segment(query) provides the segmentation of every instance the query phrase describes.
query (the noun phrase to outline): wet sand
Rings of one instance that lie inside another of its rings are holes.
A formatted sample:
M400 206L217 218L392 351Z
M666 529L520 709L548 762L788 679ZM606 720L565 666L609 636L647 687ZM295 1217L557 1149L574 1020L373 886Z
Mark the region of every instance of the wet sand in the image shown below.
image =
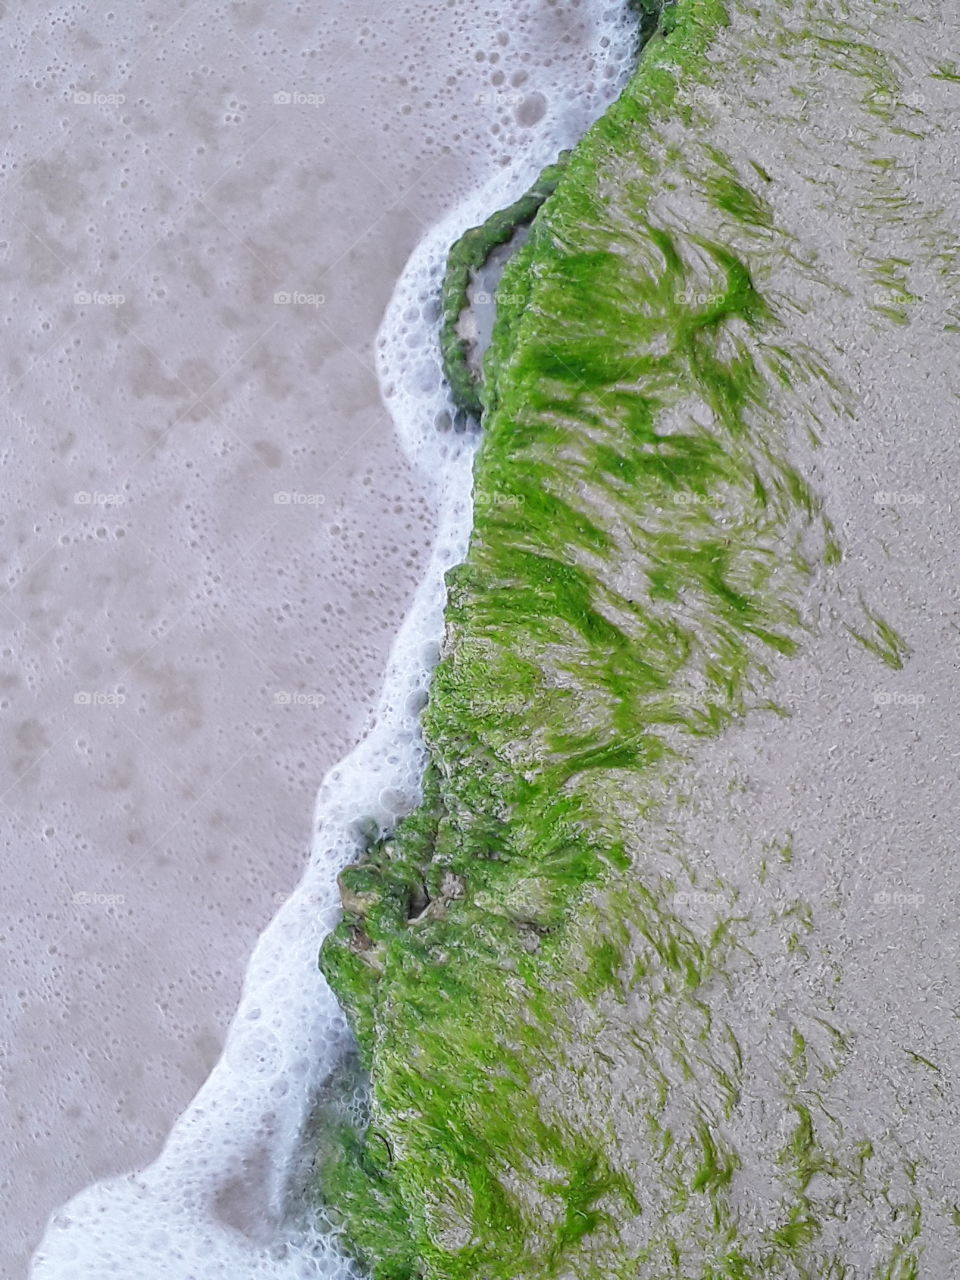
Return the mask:
M434 2L384 16L373 0L279 13L249 3L222 11L202 1L174 12L48 13L35 3L2 19L12 57L3 192L4 370L6 393L2 704L6 725L0 771L6 899L2 1141L11 1158L3 1177L3 1274L22 1276L49 1212L91 1181L146 1164L217 1059L254 940L301 874L317 782L365 728L389 646L424 565L433 529L433 508L399 450L373 371L373 339L397 274L426 227L511 155L513 133L534 126L550 105L530 89L533 77L584 40L578 5L534 5L503 34L493 12L467 22L460 7ZM430 25L430 74L422 75L424 17Z

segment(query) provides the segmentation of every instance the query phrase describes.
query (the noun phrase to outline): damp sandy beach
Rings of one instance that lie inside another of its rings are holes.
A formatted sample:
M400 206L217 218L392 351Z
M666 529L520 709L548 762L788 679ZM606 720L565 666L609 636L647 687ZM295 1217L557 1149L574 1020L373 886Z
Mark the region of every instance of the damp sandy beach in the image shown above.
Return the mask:
M318 782L367 727L389 647L424 569L435 527L435 503L400 451L374 372L374 339L397 276L423 232L478 184L502 170L546 119L577 139L587 98L609 102L623 65L597 45L596 12L574 3L491 6L481 14L435 0L384 12L369 0L281 8L200 1L157 10L26 6L0 17L7 61L2 220L4 437L2 621L4 747L0 769L4 912L2 1275L23 1278L50 1213L91 1182L146 1166L217 1060L255 940L301 876ZM554 83L583 85L579 97L549 97Z

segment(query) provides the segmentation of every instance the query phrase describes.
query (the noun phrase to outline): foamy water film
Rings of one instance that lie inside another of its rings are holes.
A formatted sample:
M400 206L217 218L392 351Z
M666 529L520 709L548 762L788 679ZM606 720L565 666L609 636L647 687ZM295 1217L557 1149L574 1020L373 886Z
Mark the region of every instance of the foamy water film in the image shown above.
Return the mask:
M66 1280L336 1276L354 1274L336 1239L303 1209L310 1108L351 1047L344 1018L317 969L318 945L339 916L336 872L358 855L363 823L388 827L416 804L424 758L417 725L442 633L443 575L467 550L475 431L458 429L438 358L438 303L446 252L460 233L518 196L614 99L632 63L636 22L620 3L491 4L478 11L440 0L394 6L334 1L282 9L200 2L168 9L23 6L2 16L8 52L4 262L8 285L5 617L9 730L3 813L12 904L3 1140L13 1160L5 1182L4 1275Z

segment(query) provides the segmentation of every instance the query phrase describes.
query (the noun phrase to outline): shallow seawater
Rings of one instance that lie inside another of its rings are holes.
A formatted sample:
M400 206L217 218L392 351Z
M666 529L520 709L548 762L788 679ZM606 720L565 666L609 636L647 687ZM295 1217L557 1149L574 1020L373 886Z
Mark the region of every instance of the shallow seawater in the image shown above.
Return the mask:
M23 1275L47 1214L91 1181L105 1179L56 1214L33 1267L36 1277L286 1276L347 1273L335 1243L297 1233L288 1216L304 1125L324 1079L348 1044L343 1020L316 969L317 944L337 913L333 873L359 849L358 819L388 822L416 802L421 759L416 721L441 631L442 571L463 556L469 521L471 445L441 430L448 409L430 336L445 247L471 222L516 196L614 97L632 55L632 30L621 5L494 5L466 18L460 5L332 5L277 14L251 4L224 9L202 2L157 20L142 6L117 14L23 9L3 19L18 58L9 86L7 279L15 284L9 315L7 483L19 499L7 520L11 745L3 765L10 860L17 918L6 944L21 990L13 1005L16 1039L5 1073L4 1143L19 1155L6 1195L8 1273ZM403 262L421 240L377 347L376 333ZM378 704L385 655L407 613ZM327 770L310 836L307 826L316 780ZM372 734L344 764L334 765L366 727Z

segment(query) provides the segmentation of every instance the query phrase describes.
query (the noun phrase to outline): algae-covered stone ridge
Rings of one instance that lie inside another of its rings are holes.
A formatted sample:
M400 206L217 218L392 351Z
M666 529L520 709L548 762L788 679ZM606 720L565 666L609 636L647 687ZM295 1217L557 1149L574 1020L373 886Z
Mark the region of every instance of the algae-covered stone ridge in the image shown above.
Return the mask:
M470 553L450 576L445 641L423 721L429 756L422 805L342 875L343 922L324 946L320 965L349 1013L370 1084L369 1123L326 1142L316 1175L318 1211L339 1223L362 1271L381 1280L903 1280L960 1275L960 1132L956 892L955 681L960 624L954 575L960 399L960 16L946 3L679 0L641 6L648 40L624 94L522 207L504 212L460 246L448 276L446 339L455 366L456 312L471 270L524 219L531 232L505 269L483 379L460 390L483 416Z

